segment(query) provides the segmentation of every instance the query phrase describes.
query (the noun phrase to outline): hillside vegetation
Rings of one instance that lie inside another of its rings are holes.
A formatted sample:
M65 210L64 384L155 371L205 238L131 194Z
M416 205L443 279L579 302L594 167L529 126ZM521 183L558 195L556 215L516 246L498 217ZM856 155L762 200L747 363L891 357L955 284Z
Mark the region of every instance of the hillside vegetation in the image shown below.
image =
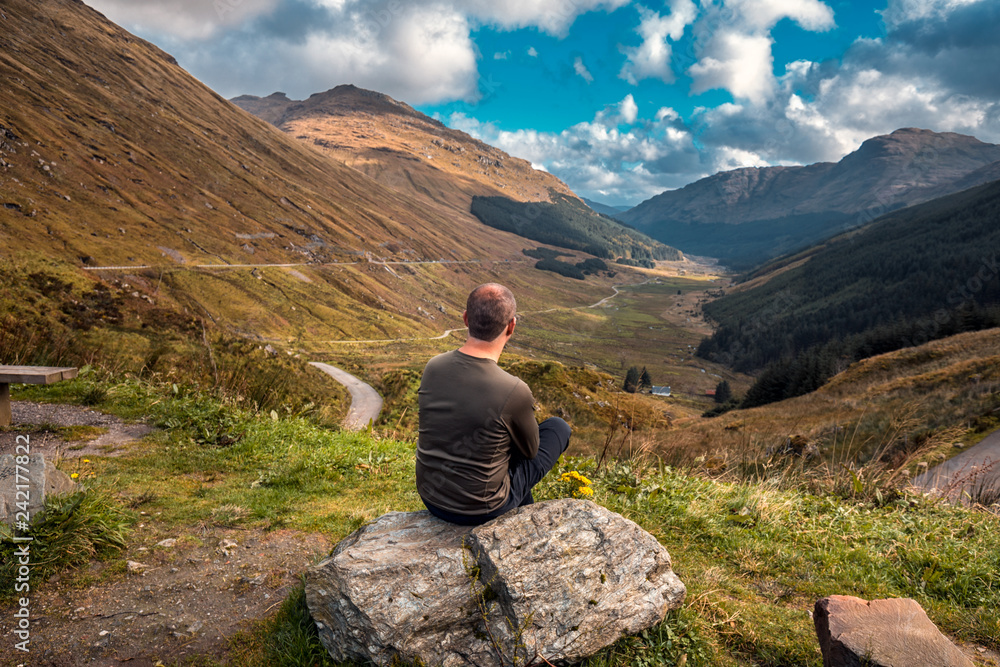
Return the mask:
M1000 214L1000 181L884 216L865 228L831 241L805 255L800 263L793 257L759 273L766 279L748 289L735 291L705 305L705 313L719 324L717 331L699 346L699 356L728 364L743 373L763 370L743 403L747 407L810 392L853 361L962 332L1000 325L1000 229L995 222Z
M656 241L608 216L594 212L577 199L554 192L550 194L553 202L523 203L504 197L475 197L472 201L472 213L485 225L514 233L539 242L589 253L601 258L662 259L677 260L682 257L679 251Z

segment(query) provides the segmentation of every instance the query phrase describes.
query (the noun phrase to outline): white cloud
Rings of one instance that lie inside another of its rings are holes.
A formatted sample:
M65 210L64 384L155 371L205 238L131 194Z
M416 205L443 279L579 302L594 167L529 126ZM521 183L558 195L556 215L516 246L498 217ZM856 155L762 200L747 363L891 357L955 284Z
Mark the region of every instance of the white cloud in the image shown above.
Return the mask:
M675 79L670 63L672 51L668 39L675 41L681 38L687 25L693 22L697 14L697 7L689 0L674 0L671 4L671 13L667 16L663 16L642 6L638 7L641 19L638 33L642 38L642 43L637 47L623 47L627 59L620 72L619 76L635 86L640 79L655 78L671 84Z
M657 112L654 119L658 122L665 121L673 121L678 120L680 116L677 111L669 107L661 107Z
M774 90L772 40L769 36L747 34L731 31L719 31L710 37L704 51L705 55L687 70L693 79L692 93L697 94L716 88L724 88L738 98L746 99L755 104L764 103Z
M716 88L723 88L738 98L760 105L768 100L776 87L773 71L773 62L771 29L780 21L787 18L809 31L824 31L835 27L833 10L818 0L726 0L722 5L710 5L705 16L694 26L697 37L697 61L687 70L693 81L692 92L697 94Z
M677 119L664 112L657 123L640 118L634 99L629 95L617 104L609 105L597 113L592 121L579 123L558 133L524 129L513 131L501 130L491 123L484 123L458 112L444 119L450 127L464 131L513 155L530 161L535 168L543 168L559 177L579 194L616 205L637 203L666 189L684 185L695 176L708 175L712 163L702 163L691 134ZM630 126L624 132L618 127L623 123Z
M493 56L493 60L507 60L510 54L509 50L502 52L495 52Z
M359 33L346 34L312 33L300 44L276 43L273 51L257 52L258 68L251 68L254 77L269 73L274 80L284 82L280 89L303 96L317 90L317 81L330 82L319 89L346 82L378 90L414 105L448 98L473 100L478 96L476 50L469 36L469 26L465 17L446 8L436 9L403 9L397 18L363 36ZM284 69L284 63L295 62L298 66L293 70Z
M738 24L752 31L768 31L783 19L788 18L800 25L803 29L811 31L825 31L835 27L834 12L830 7L818 0L726 0L725 7L735 15Z
M593 11L613 11L631 0L357 0L90 0L96 8L107 13L109 18L147 36L179 56L183 64L226 96L248 93L265 94L280 89L298 98L347 82L375 89L414 104L456 100L475 101L479 98L477 54L471 32L484 24L503 30L530 27L562 37L579 15Z
M530 57L538 57L539 53L533 46L528 48L527 53Z
M638 115L638 108L631 93L629 94L618 104L619 119L626 124L632 124L636 122Z
M768 166L768 162L756 153L742 149L724 146L717 151L713 157L713 172L725 171L747 167L759 167Z
M594 78L584 63L581 56L577 56L574 61L573 67L576 74L585 80L588 84L593 82Z
M460 9L472 17L484 23L508 29L534 27L553 35L564 36L571 25L579 15L589 12L601 10L610 11L628 4L631 0L435 0L417 0L431 4L445 2L449 5Z

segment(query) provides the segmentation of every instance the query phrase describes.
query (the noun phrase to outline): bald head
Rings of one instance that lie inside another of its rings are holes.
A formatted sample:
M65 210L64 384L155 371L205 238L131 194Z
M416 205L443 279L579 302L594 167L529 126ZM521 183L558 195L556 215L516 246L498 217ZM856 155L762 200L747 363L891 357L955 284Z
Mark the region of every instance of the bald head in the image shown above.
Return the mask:
M479 286L471 292L467 300L466 312L470 336L482 341L491 342L497 339L516 315L516 302L513 295L509 289L496 283L488 283Z

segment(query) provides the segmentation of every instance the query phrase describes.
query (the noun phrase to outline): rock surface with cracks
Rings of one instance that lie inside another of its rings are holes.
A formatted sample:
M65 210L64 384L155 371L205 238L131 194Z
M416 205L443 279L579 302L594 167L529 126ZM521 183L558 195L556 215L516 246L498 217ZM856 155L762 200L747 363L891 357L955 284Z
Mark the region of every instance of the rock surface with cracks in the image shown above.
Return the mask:
M446 666L527 664L542 658L556 665L582 660L625 635L653 626L684 600L685 588L672 569L669 555L656 539L633 522L588 500L561 499L522 507L475 529L452 525L423 512L386 514L343 540L328 558L309 570L306 577L306 600L318 627L321 640L336 660L361 659L388 666L395 660Z

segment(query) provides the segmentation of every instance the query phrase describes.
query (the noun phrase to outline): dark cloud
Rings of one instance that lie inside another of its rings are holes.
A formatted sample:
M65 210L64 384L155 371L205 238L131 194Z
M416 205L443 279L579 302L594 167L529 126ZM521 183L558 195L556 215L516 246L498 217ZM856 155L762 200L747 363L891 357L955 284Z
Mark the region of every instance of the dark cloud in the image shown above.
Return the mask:
M980 0L980 2L958 6L945 16L924 17L914 20L905 21L892 27L891 41L912 46L919 51L932 55L947 50L991 49L996 48L1000 26L1000 2Z
M689 183L691 174L703 173L708 167L704 162L703 155L692 147L686 147L659 158L644 163L645 168L651 173L659 177L657 181L667 187L677 187ZM676 178L661 178L665 176L673 176ZM671 185L671 183L679 183L679 185Z
M315 4L310 0L284 0L271 13L257 17L242 29L244 33L265 38L271 38L300 45L311 34L318 32L334 32L337 25L337 17L329 8Z
M1000 96L1000 2L981 0L976 3L956 7L946 14L920 17L902 22L891 27L883 43L873 42L858 43L843 57L846 65L874 67L885 73L913 77L915 81L934 79L940 86L958 94L986 98Z

